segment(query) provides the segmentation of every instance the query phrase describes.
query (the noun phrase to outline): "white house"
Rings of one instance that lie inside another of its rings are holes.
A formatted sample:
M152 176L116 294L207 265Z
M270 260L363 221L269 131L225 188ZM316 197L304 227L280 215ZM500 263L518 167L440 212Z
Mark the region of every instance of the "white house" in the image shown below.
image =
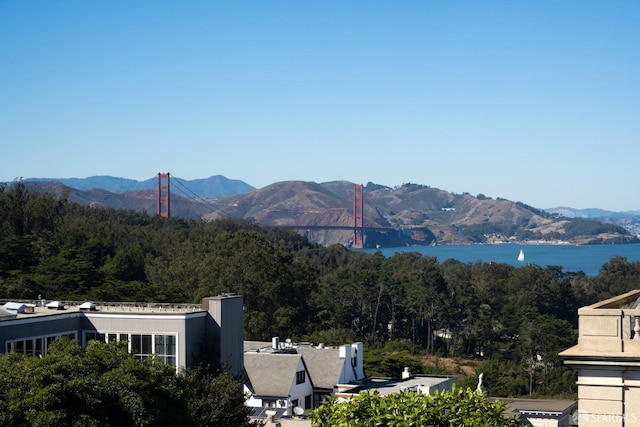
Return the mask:
M247 406L254 408L269 408L282 409L281 414L287 416L294 416L294 408L298 407L303 410L312 409L313 386L305 363L301 355L294 353L246 352L244 356L244 365L247 379L244 384L244 392L248 397L246 401Z
M322 345L316 346L308 345L298 345L295 349L297 353L302 355L309 369L314 388L314 408L320 405L326 396L352 389L361 385L365 378L363 363L363 344L359 342L351 344L345 344L338 347L327 348Z
M342 391L349 390L359 386L365 379L363 365L363 343L346 344L339 347L325 347L324 345L298 344L289 342L281 343L277 337L270 342L245 341L245 357L244 361L246 374L245 391L251 393L246 405L256 408L286 408L284 415L292 415L288 409L297 406L305 410L313 409L319 406L324 398ZM294 368L300 377L303 365L310 389L305 385L293 384L287 380ZM294 358L300 362L291 362Z

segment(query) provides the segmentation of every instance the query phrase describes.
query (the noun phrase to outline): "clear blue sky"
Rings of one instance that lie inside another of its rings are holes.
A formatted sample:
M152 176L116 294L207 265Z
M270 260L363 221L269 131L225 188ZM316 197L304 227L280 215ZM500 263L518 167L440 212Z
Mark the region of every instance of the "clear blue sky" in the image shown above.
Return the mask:
M520 201L542 209L562 205L578 208L595 207L619 211L640 209L640 1L541 1L348 1L250 1L72 0L56 1L0 0L0 180L40 177L63 178L106 175L143 180L165 171L186 180L221 175L259 187L283 180L372 182L393 187L410 181L457 193L465 192Z

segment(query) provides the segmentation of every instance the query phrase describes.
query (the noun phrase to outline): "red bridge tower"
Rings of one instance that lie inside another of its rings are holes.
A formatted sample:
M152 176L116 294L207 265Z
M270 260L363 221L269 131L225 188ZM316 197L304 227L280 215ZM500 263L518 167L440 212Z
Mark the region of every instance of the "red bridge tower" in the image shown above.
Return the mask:
M355 248L360 249L364 247L363 219L363 184L354 184L354 202L353 206L354 226L354 233L352 247Z
M158 173L158 186L157 209L157 215L161 217L170 218L170 173Z

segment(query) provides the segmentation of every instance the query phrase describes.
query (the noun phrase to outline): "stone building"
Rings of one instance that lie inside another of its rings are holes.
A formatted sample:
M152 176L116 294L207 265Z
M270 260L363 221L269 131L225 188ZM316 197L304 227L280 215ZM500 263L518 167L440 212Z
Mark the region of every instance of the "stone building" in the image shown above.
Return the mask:
M640 426L640 290L635 290L579 309L579 333L578 344L560 353L565 362L578 370L578 409L574 416L580 426L597 426L626 427Z

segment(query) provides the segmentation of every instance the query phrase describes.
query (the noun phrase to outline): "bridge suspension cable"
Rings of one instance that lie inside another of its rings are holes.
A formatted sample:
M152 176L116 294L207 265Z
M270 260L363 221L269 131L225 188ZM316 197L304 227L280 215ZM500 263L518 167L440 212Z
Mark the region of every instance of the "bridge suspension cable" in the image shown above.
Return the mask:
M204 207L212 212L217 209L212 205L204 198L200 196L190 189L179 179L174 177L173 179L178 185L181 194L187 198L195 202Z

